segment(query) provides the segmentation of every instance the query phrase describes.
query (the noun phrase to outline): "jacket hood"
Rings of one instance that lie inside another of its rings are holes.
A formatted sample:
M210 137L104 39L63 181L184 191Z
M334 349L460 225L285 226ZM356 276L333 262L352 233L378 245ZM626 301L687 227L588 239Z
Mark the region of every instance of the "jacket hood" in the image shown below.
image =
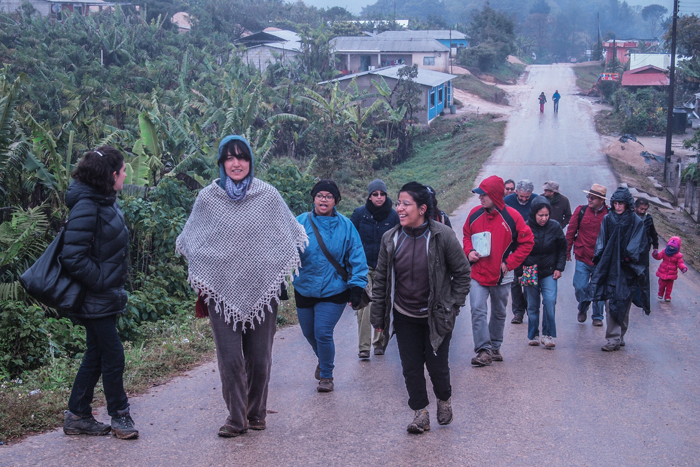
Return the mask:
M630 192L628 188L619 187L613 194L611 198L611 206L613 202L622 202L626 204L629 211L634 211L634 198Z
M540 227L536 219L536 215L539 210L543 207L547 207L551 213L551 205L547 198L543 196L537 196L532 202L529 214L528 223L530 227Z
M498 209L501 210L505 209L504 196L505 187L503 179L494 175L483 180L479 186L480 189L484 191L495 204Z
M65 201L68 208L72 209L75 204L80 200L84 198L90 199L98 203L98 204L108 206L113 204L116 200L116 193L108 196L99 193L93 188L81 182L76 181L72 181L65 195Z
M252 181L254 174L254 155L251 147L247 139L239 135L230 135L223 138L219 144L217 162L220 169L220 179L219 184L224 190L226 189L225 184L226 176L222 160L222 152L225 145L231 141L237 140L243 142L247 147L251 155L250 172L246 178Z
M681 244L682 242L680 237L674 236L670 238L668 244L669 245L677 247L680 252Z

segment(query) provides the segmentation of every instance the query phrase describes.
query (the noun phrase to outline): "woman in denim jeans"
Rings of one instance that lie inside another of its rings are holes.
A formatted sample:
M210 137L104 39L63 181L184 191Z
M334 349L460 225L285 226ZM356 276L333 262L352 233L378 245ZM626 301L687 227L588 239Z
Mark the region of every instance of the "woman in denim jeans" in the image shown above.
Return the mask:
M529 345L536 346L543 344L545 348L551 349L555 348L554 338L556 338L555 309L557 294L557 281L561 276L565 267L567 243L562 229L558 222L550 218L551 205L545 197L540 196L533 200L527 223L533 232L535 243L531 252L524 262L524 266L537 266L537 285L529 285L525 287L528 307L528 333ZM542 335L540 336L539 324L540 320L540 300L543 306Z

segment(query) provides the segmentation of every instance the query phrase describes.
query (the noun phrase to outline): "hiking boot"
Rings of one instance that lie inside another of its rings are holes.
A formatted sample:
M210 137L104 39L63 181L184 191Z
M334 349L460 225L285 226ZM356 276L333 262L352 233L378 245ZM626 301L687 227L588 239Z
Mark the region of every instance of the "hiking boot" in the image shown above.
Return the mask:
M548 349L552 349L555 347L555 343L552 337L550 336L545 336L544 338L545 342L544 343L544 347Z
M611 343L607 343L606 345L601 348L601 350L608 352L617 351L620 349L620 344Z
M138 438L139 432L134 427L134 423L131 417L128 409L121 413L111 419L111 427L114 434L118 439L134 439Z
M111 430L110 425L104 424L97 421L92 415L86 416L78 416L69 411L65 411L65 417L63 425L63 430L66 435L79 435L83 434L93 436L103 436L109 434Z
M603 325L603 321L600 319L595 319L592 321L592 325L598 327L602 327Z
M257 431L265 430L266 428L266 421L264 420L255 419L253 420L248 420L248 427L253 430L259 430Z
M529 341L528 345L533 346L539 346L540 344L539 337L537 336L536 335L533 339L529 340Z
M483 349L485 350L480 350L476 356L471 359L471 364L477 367L487 366L492 364L492 357L490 351Z
M492 350L492 361L495 362L501 362L503 361L503 357L501 353L500 354L500 349L496 350Z
M321 372L320 363L319 363L316 368L315 373L315 379L320 381L321 378L320 373Z
M415 410L415 414L414 419L411 424L407 425L407 431L410 433L414 433L419 434L430 430L430 425L429 414L426 408L418 410Z
M451 404L451 397L446 401L442 401L437 398L437 418L439 425L447 425L451 423L453 419L453 414Z
M360 350L358 354L358 358L363 359L369 359L370 357L370 351L368 350Z
M321 378L317 387L317 391L322 393L331 392L335 389L334 388L333 378Z
M381 356L385 354L385 350L382 348L375 348L374 351L374 355L377 356Z
M587 312L585 311L579 311L577 318L578 322L581 323L585 322L587 318Z
M511 323L512 324L522 324L523 322L523 315L516 315L512 318Z
M246 428L245 430L239 431L235 429L231 426L225 424L219 428L218 435L220 437L231 438L239 436L247 432Z

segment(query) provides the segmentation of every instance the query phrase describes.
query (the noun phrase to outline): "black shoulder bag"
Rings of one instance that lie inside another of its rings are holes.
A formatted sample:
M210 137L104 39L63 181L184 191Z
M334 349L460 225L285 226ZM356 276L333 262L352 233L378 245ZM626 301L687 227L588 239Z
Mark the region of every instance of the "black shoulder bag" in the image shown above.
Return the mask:
M312 213L309 213L309 220L320 248L326 258L336 270L343 280L343 281L347 283L349 276L348 272L336 260L327 249L318 229L312 219ZM371 290L369 293L366 286L363 290L360 303L358 307L352 307L355 311L367 307L371 301Z

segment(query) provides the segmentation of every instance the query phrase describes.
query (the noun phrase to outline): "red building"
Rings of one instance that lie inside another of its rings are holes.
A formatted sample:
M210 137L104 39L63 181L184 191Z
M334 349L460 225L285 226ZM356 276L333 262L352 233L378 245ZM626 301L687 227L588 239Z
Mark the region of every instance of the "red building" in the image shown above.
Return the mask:
M636 52L640 45L640 43L645 45L647 49L658 45L658 42L654 41L638 40L617 40L615 41L611 40L603 43L602 45L604 52L606 65L612 61L613 55L613 49L615 49L617 59L623 66L628 62L630 58L629 54L632 52Z
M666 74L666 70L650 65L648 65L643 67L627 71L623 73L622 82L622 86L669 86L669 78Z

